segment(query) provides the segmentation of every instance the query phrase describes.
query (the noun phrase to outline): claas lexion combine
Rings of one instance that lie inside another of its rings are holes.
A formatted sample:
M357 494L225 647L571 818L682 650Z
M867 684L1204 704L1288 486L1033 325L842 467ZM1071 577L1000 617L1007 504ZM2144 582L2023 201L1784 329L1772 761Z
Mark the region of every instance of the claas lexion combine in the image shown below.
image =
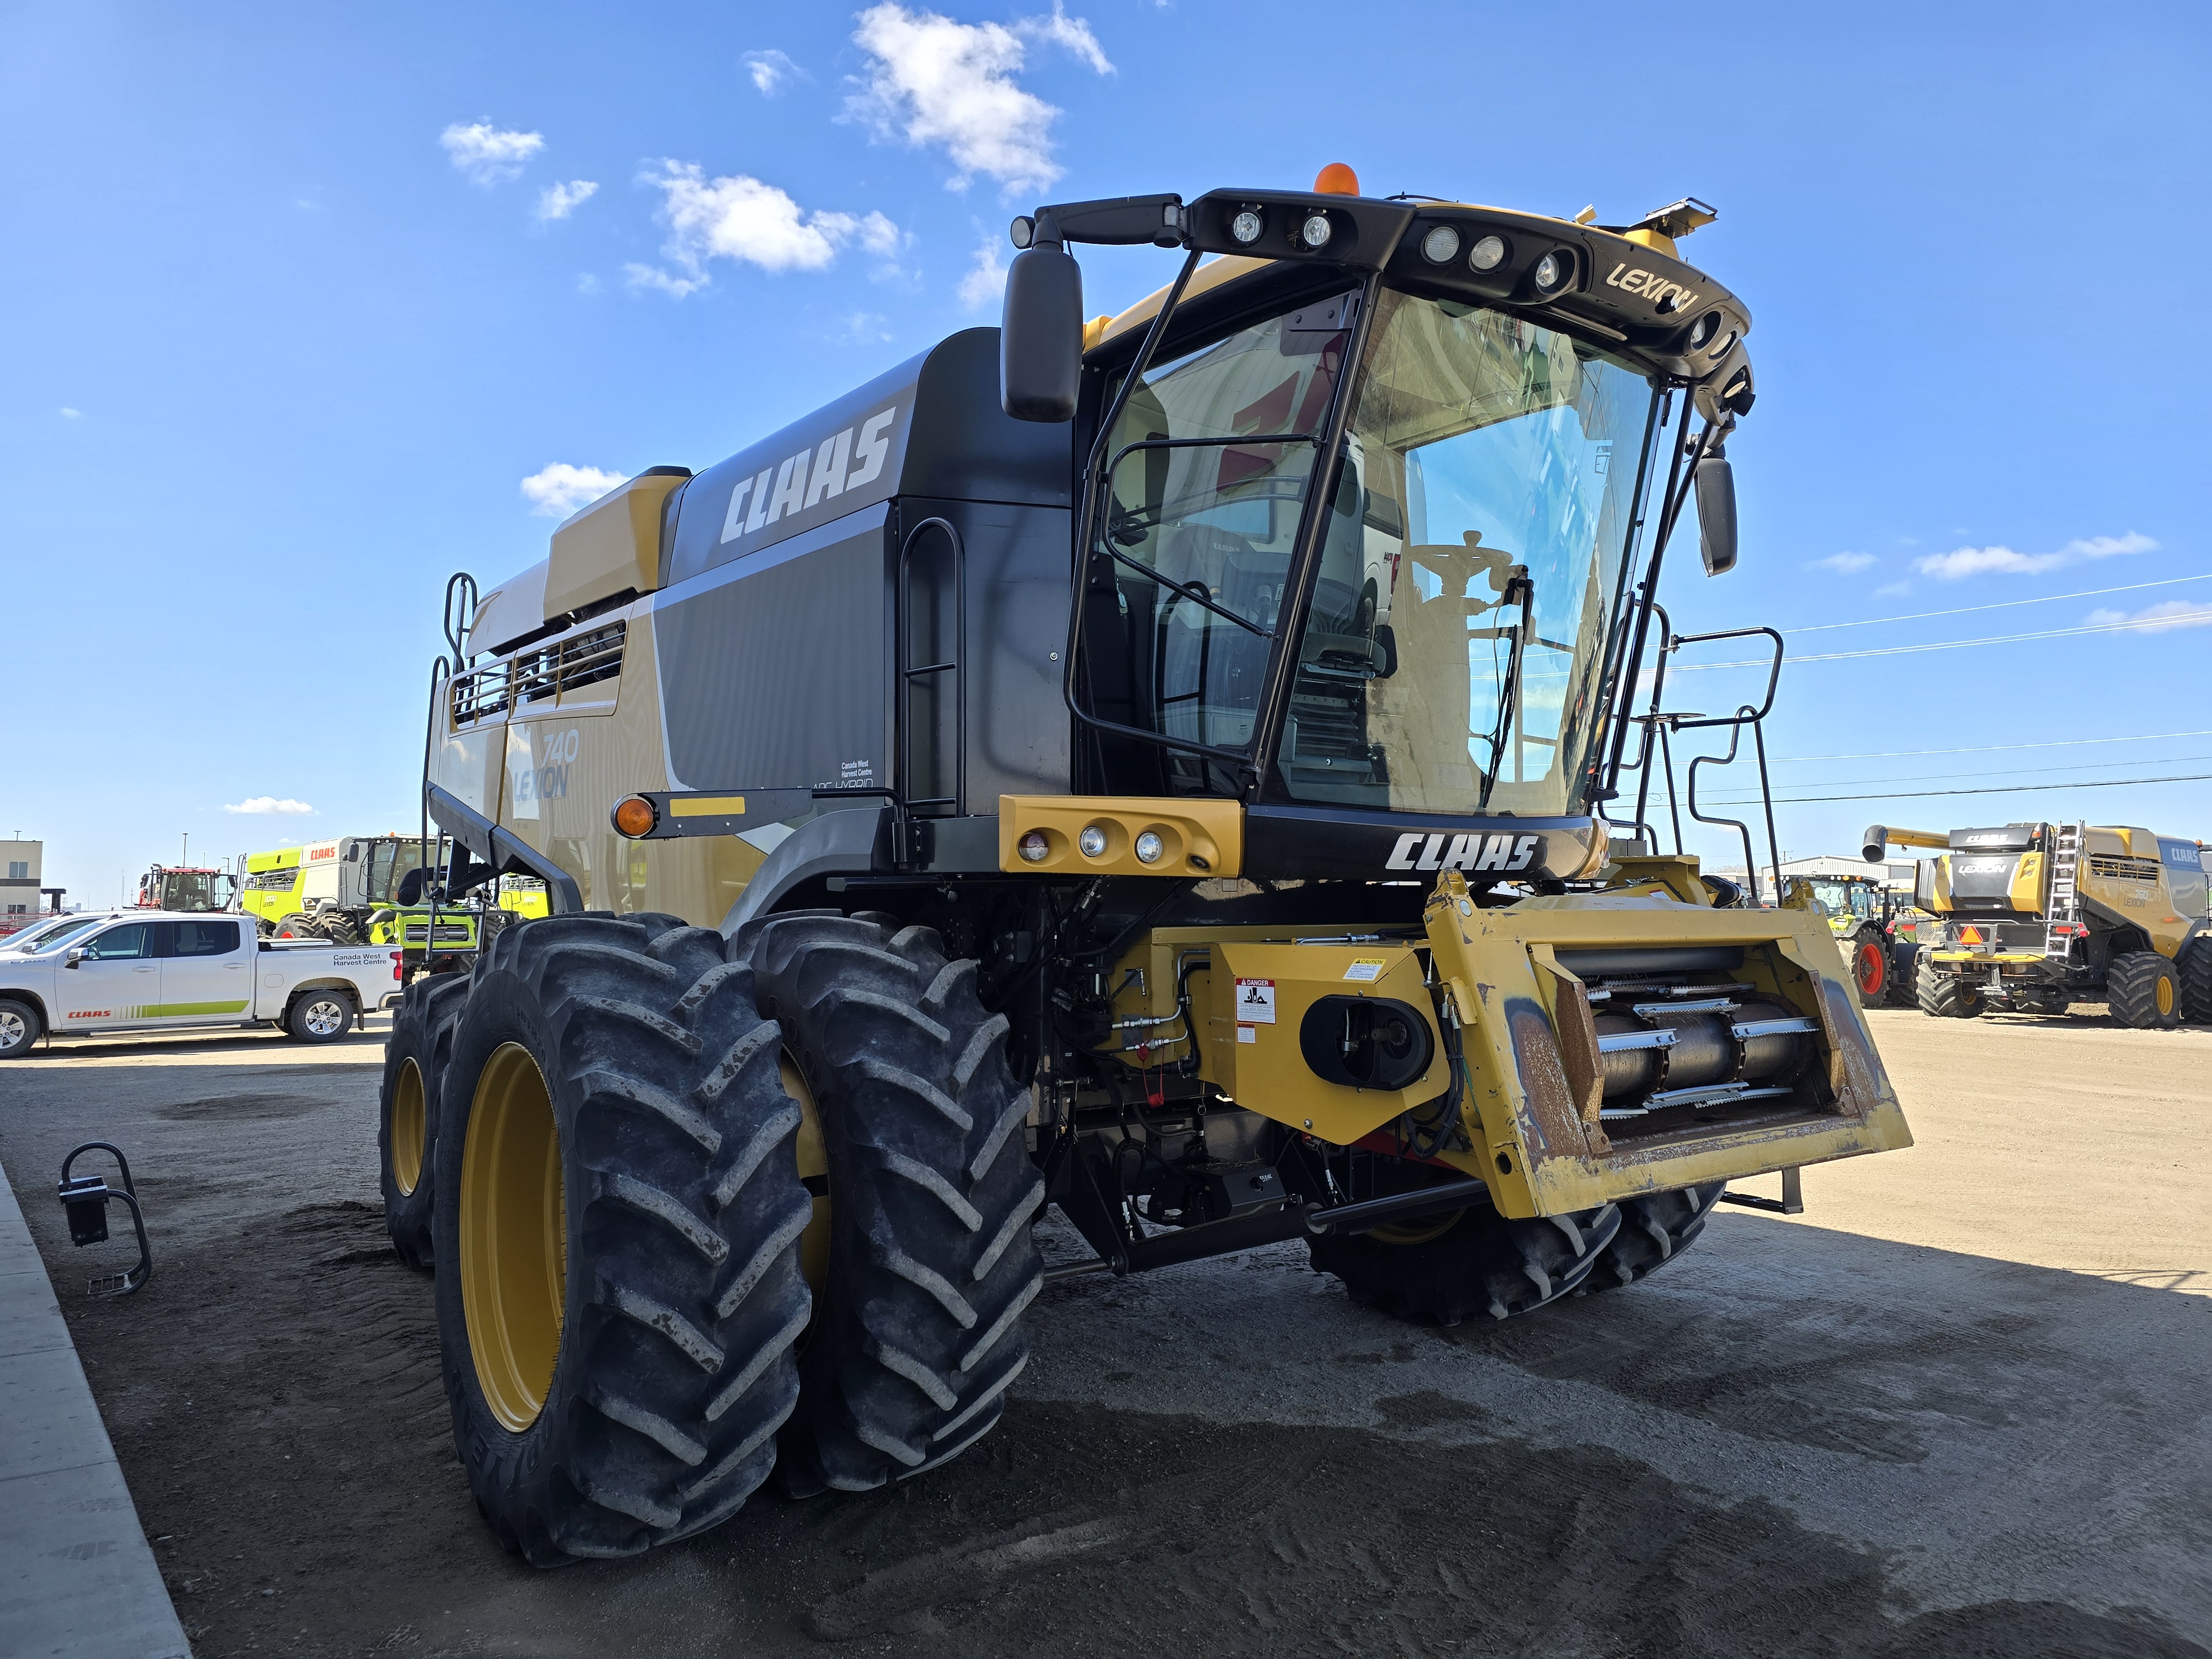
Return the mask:
M1662 716L1629 714L1668 532L1696 490L1708 570L1734 562L1733 491L1721 442L1752 404L1745 305L1674 250L1711 212L1692 202L1619 228L1480 207L1358 196L1353 189L1148 197L1048 207L1015 222L1003 329L966 331L727 461L645 472L558 528L547 561L447 617L454 658L434 684L427 807L476 861L543 879L555 914L502 933L469 972L411 987L388 1047L382 1133L386 1206L401 1251L436 1270L436 1310L458 1444L481 1507L507 1546L538 1565L635 1552L723 1520L773 1471L790 1494L870 1488L939 1466L991 1431L1030 1353L1023 1321L1046 1279L1032 1224L1056 1205L1091 1254L1055 1272L1127 1273L1294 1239L1358 1302L1413 1318L1503 1317L1637 1280L1687 1247L1729 1179L1907 1145L1910 1136L1820 915L1751 907L1686 859L1617 854L1604 817ZM1084 320L1075 246L1151 243L1185 254L1170 286L1115 317Z
M1922 1012L1938 1018L1973 1018L1988 1010L2061 1016L2076 1001L2103 1000L2115 1022L2136 1029L2170 1029L2183 1022L2212 1023L2212 920L2208 920L2208 882L2198 842L2140 828L2037 822L1936 832L1873 825L1864 833L1863 856L1878 863L1888 845L1936 850L1916 871L1915 904L1936 918L1934 936L1922 931L1914 991Z

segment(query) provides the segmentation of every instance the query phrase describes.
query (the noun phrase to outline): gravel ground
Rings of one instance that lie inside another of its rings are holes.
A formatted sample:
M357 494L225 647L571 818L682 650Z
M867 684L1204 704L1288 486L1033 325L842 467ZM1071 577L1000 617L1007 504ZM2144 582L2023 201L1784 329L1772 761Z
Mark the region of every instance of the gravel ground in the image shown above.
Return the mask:
M2212 1373L2212 1031L2126 1032L2097 1018L1942 1022L1884 1009L1871 1018L1920 1143L1912 1152L1808 1170L1801 1218L1723 1207L1693 1253L1650 1282L1501 1324L1421 1329L1355 1309L1290 1245L1123 1281L1080 1278L1048 1289L1030 1316L1036 1352L998 1433L967 1458L895 1491L791 1504L764 1492L720 1530L641 1559L538 1575L504 1558L472 1511L438 1379L429 1285L391 1255L376 1204L374 1139L383 1026L319 1050L260 1034L78 1042L0 1069L0 1155L40 1241L150 1538L198 1653L600 1654L1124 1654L1201 1645L1210 1651L1523 1655L2200 1656L2212 1639L2212 1457L2204 1379ZM99 1250L73 1251L51 1185L64 1152L100 1136L131 1154L155 1242L157 1278L139 1297L92 1304L80 1293ZM1048 1255L1078 1255L1072 1236L1048 1227Z

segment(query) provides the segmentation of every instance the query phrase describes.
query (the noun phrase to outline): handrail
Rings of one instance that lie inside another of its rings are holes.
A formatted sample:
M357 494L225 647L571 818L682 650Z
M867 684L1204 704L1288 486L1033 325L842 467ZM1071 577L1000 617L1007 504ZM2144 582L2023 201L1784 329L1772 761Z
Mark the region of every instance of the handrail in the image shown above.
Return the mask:
M933 516L917 524L902 540L898 559L895 623L902 695L896 713L900 728L899 773L895 783L902 793L909 787L913 774L912 688L919 677L950 672L954 684L954 792L951 796L897 797L903 808L951 805L953 816L965 816L965 658L964 545L956 527L946 519ZM933 528L943 531L950 544L952 564L952 653L948 659L919 666L908 665L911 615L910 575L912 550L924 532Z

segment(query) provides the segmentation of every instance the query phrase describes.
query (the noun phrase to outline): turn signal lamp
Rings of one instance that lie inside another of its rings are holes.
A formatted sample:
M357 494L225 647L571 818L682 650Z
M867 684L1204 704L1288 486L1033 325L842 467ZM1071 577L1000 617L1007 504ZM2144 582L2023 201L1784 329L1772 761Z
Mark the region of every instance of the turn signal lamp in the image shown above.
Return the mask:
M1018 843L1019 854L1024 860L1034 863L1042 862L1049 855L1050 847L1048 840L1043 831L1032 830L1023 836Z
M629 839L641 838L649 834L657 825L658 811L652 802L640 796L633 795L622 799L614 807L611 815L612 825L618 834Z
M1359 182L1355 172L1350 166L1341 163L1331 163L1323 167L1317 174L1313 187L1314 192L1358 197L1361 193Z

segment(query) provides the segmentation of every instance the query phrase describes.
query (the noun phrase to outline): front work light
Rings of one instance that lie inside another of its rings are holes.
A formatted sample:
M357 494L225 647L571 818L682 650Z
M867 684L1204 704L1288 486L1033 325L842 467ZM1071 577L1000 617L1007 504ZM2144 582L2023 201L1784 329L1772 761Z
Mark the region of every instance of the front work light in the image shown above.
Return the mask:
M623 799L614 807L611 815L612 827L623 836L631 839L641 838L649 834L657 825L658 812L652 802L640 796L632 795Z
M1427 232L1420 245L1424 258L1432 264L1449 264L1456 257L1461 245L1460 234L1455 227L1446 224L1435 226Z
M1325 246L1330 240L1333 229L1326 214L1314 213L1305 219L1300 228L1299 240L1307 249L1317 251Z
M1081 851L1086 857L1096 859L1103 857L1108 849L1108 836L1103 826L1094 823L1083 828L1079 837L1079 845Z
M1550 293L1563 286L1570 270L1569 264L1557 252L1546 253L1538 262L1534 271L1534 283L1540 292Z
M1230 228L1231 235L1238 243L1248 245L1257 240L1264 230L1264 217L1258 209L1247 207L1238 211L1231 219Z
M1469 255L1469 266L1476 271L1488 271L1497 267L1505 258L1506 250L1503 239L1496 234L1482 236L1474 243Z
M1134 842L1133 848L1136 857L1140 862L1149 865L1158 862L1164 854L1164 847L1162 839L1157 833L1147 830L1138 836Z

